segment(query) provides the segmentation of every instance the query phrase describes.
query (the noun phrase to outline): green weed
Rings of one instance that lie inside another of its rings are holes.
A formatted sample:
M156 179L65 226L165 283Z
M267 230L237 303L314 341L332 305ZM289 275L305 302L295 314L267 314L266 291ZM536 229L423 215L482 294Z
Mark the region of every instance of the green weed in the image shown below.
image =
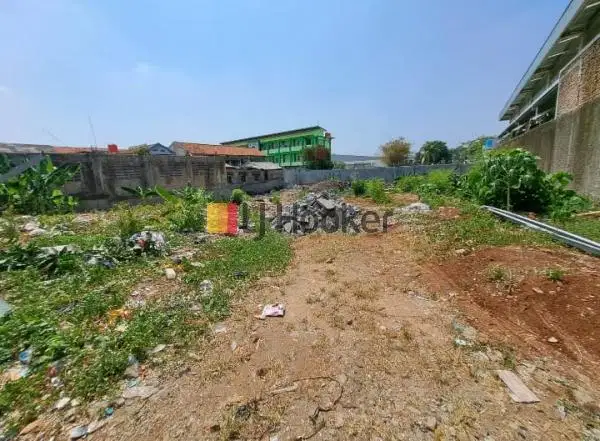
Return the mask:
M549 268L544 271L546 277L553 282L564 281L565 271L558 268Z

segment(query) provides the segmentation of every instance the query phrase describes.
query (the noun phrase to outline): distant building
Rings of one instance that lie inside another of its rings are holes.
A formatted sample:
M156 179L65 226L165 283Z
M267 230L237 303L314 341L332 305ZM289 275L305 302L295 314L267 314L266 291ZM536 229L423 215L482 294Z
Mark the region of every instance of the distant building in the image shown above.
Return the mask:
M600 88L597 74L600 67L599 55L600 49L600 3L596 0L572 0L569 4L517 85L500 113L500 121L509 121L508 126L500 135L501 140L506 140L523 134L537 126L554 119L577 108L596 97Z
M538 165L547 172L565 171L573 175L571 189L598 198L600 197L600 68L600 0L571 0L502 109L499 118L503 121L509 121L505 130L500 134L499 145L503 147L524 147L540 158Z
M345 164L346 168L366 168L381 167L385 167L385 164L381 160L380 156L366 156L354 155L332 154L332 162L340 162Z
M304 150L309 147L321 146L331 151L333 138L330 133L320 126L304 128L256 136L223 142L222 146L246 146L261 152L266 156L265 160L278 164L283 167L299 167L304 165L303 154Z
M196 143L176 141L170 144L170 149L175 154L181 156L217 156L224 157L227 163L234 166L239 166L252 161L264 161L266 157L264 153L254 148Z

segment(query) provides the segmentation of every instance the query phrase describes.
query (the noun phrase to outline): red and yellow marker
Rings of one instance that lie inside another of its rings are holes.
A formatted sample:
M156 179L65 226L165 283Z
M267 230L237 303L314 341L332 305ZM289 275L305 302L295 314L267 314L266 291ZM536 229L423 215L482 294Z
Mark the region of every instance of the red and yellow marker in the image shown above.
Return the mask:
M238 205L234 203L209 203L207 206L207 232L211 234L228 234L235 235L238 231Z

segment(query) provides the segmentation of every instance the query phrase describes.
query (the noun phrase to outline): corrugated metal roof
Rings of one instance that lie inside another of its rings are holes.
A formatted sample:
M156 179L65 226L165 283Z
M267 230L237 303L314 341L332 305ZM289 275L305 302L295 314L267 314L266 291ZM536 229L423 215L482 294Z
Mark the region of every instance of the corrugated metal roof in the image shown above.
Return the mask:
M245 141L250 141L262 138L277 136L288 135L292 134L306 131L310 131L320 129L325 131L324 127L318 126L312 126L308 127L279 132L277 132L251 137L239 139L224 142L220 143L224 145L228 144L237 143Z
M270 162L250 162L245 164L244 163L243 167L249 169L270 170L278 170L283 168L277 164Z

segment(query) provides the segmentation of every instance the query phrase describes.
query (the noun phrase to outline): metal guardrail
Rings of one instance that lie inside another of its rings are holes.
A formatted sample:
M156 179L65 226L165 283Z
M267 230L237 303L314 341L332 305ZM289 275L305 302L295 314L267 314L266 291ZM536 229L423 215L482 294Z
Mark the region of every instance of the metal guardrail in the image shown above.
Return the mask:
M581 236L573 234L561 229L508 211L489 206L481 206L485 209L496 215L530 229L548 234L557 240L591 254L596 256L600 256L600 244Z

